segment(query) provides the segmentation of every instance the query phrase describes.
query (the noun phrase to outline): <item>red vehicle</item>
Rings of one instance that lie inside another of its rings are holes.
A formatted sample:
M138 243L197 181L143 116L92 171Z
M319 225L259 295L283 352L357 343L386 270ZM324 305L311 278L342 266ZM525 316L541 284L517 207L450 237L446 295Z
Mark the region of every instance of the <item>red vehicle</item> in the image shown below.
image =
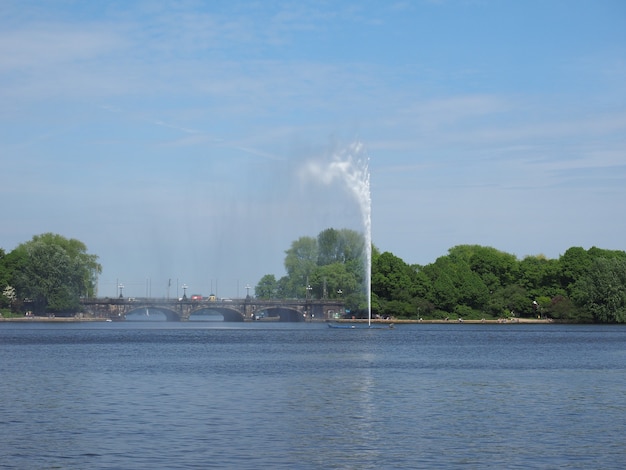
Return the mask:
M201 301L203 299L202 295L192 295L191 298L192 301Z

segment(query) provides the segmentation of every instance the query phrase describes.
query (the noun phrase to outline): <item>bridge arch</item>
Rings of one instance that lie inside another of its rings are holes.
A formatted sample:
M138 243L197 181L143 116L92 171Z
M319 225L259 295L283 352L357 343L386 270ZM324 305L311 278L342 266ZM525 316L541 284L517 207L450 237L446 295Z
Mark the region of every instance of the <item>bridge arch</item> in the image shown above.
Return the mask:
M125 315L127 317L130 315L139 313L140 314L145 312L148 317L150 309L151 310L160 312L165 315L166 321L181 321L182 317L180 313L168 308L161 306L156 307L151 305L143 305L134 307L126 312Z
M273 306L261 309L257 309L254 316L258 319L264 318L265 319L270 319L277 318L281 322L301 322L305 321L305 317L302 312L295 308Z
M189 316L190 317L203 311L209 311L216 312L222 315L224 322L243 322L244 318L241 312L233 308L224 307L202 306L202 307L191 310Z

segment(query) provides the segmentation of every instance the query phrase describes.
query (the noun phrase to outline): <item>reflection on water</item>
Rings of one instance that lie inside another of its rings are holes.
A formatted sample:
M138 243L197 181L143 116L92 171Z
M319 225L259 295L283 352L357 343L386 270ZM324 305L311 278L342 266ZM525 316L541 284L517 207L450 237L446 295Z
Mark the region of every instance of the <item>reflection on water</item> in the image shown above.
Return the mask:
M134 310L125 315L126 321L134 322L139 321L143 322L147 321L154 322L163 322L168 321L165 313L158 309L152 308L144 308L142 309ZM208 309L204 309L195 312L191 315L188 321L195 322L224 322L224 316L220 313L216 311Z

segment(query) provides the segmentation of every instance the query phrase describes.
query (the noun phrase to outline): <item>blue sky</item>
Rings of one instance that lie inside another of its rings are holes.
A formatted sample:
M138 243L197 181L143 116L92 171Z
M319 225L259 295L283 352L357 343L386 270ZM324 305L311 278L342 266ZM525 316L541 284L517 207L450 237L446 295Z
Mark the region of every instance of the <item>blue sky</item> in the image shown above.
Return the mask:
M519 256L542 254L554 259L572 246L626 250L626 3L620 1L534 0L346 1L135 1L3 1L0 7L0 151L2 216L0 245L7 252L39 233L52 232L83 241L103 265L98 294L115 296L120 281L129 296L166 296L167 283L189 286L189 293L241 296L265 274L283 275L284 252L299 236L315 236L326 227L362 229L358 205L340 181L328 186L300 176L309 161L324 165L359 141L370 159L373 243L382 251L390 251L408 263L428 264L457 244L484 244Z

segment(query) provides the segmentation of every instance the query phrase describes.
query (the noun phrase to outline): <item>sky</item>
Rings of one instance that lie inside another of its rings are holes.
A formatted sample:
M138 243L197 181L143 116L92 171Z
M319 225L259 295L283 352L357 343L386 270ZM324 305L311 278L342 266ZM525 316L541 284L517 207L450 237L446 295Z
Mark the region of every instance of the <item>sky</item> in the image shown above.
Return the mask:
M392 253L410 264L427 265L462 243L490 246L519 257L541 254L556 259L572 246L626 250L626 2L618 0L260 1L143 1L3 0L0 6L0 247L8 252L38 234L51 232L82 241L104 267L98 281L98 296L116 296L124 284L124 295L158 297L191 294L242 297L266 274L283 277L285 252L297 238L316 235L326 228L364 230L361 207L347 179L326 179L305 170L313 163L322 169L351 157L369 161L372 241L379 251Z

